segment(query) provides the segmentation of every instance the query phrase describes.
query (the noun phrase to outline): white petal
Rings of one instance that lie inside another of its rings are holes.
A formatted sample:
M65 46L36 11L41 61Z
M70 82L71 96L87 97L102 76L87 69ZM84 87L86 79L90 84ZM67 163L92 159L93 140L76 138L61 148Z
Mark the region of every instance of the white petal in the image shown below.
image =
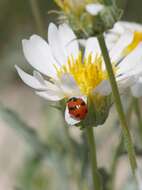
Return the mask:
M15 67L20 77L23 81L24 83L33 88L39 90L48 90L46 89L54 90L58 90L57 86L52 83L45 80L43 78L40 74L41 73L39 73L36 71L34 71L34 76L31 75L25 72L16 65L15 66ZM37 78L37 73L38 73L38 77ZM36 72L36 76L35 74ZM40 75L40 79L39 78Z
M121 22L116 22L118 23L115 23L114 27L106 33L105 34L105 39L108 50L114 50L111 48L115 47L116 44L119 40L121 36L122 35L126 34L125 29L120 23ZM110 53L112 54L116 53L113 51L115 53ZM129 30L128 33L130 32Z
M100 47L97 39L98 38L92 37L88 39L86 43L85 53L85 57L87 57L91 52L93 57L95 60L96 55L100 55L101 53Z
M72 126L80 122L80 120L76 120L70 116L69 111L67 106L66 105L65 116L65 120L68 124Z
M110 83L108 80L104 80L94 89L93 93L95 94L98 93L103 96L108 96L111 92L112 91Z
M15 64L15 67L21 79L22 79L24 83L31 87L35 89L43 89L41 90L45 89L44 90L48 87L47 86L39 82L39 80L38 80L34 77L28 74L21 69L17 66Z
M118 34L112 33L111 32L106 34L105 35L105 40L107 47L107 48L109 51L112 50L112 49L115 45L119 39L121 37L117 35Z
M126 34L127 32L131 32L140 31L141 33L142 29L142 25L140 24L139 24L132 22L120 21L116 23L115 23L114 27L110 30L109 29L109 33L111 33L118 36L119 38L120 36L121 35L125 33Z
M142 43L141 43L125 58L119 65L118 75L119 74L121 74L134 75L142 72Z
M142 96L142 83L137 83L131 87L131 91L133 96L138 98Z
M37 71L34 70L33 73L33 75L41 84L46 85L45 81L41 74Z
M85 39L78 39L78 42L80 45L81 46L84 48L86 45L87 40Z
M121 77L117 78L117 82L120 93L123 93L127 88L132 86L136 83L137 79L137 78L134 74L133 76Z
M122 56L122 55L124 48L125 48L132 42L133 38L133 33L128 33L123 35L122 35L116 44L112 49L110 52L110 57L112 62L116 63Z
M27 60L34 68L38 70L42 73L50 77L56 78L56 71L53 65L54 64L56 64L56 61L53 59L49 45L47 44L45 40L44 40L40 37L36 35L34 35L28 40L24 40L22 41L23 49L24 54Z
M132 33L136 31L138 31L142 32L142 25L140 24L134 23L132 22L120 21L116 23L115 23L114 27L106 33L105 38L106 36L106 40L108 43L110 48L112 45L112 48L114 44L118 41L122 34L123 35L127 33L131 33L130 32Z
M86 11L92 15L96 15L105 8L104 7L103 5L98 3L93 3L95 4L88 4L86 7Z
M108 46L110 50L110 47L114 47L112 46L118 41L122 34L123 35L127 33L132 33L136 31L138 31L142 32L142 25L136 23L123 21L118 21L120 22L115 23L114 27L105 34L105 38L108 43L107 45L110 45Z
M51 48L54 56L57 61L57 63L58 61L60 65L65 64L67 62L67 58L63 48L62 46L62 42L60 36L58 28L52 23L51 22L48 28L48 41Z
M56 85L46 80L44 80L44 79L40 73L36 71L34 71L33 74L34 76L39 82L47 87L46 89L54 90L58 91L59 89Z
M59 26L59 33L62 45L63 48L67 57L72 55L75 58L77 58L79 51L79 47L76 35L74 33L70 27L66 24L63 24Z
M76 83L76 82L73 77L69 74L64 74L61 79L61 81L60 86L62 90L63 90L66 95L67 96L69 97L74 96L80 96L81 94L80 90Z
M36 91L36 94L48 100L53 101L59 101L63 99L64 98L64 94L63 93L59 91L48 90L46 91Z
M141 76L131 88L132 95L138 98L142 96L142 78Z
M118 24L122 26L121 27L125 30L124 31L128 30L132 32L137 31L142 31L142 25L140 24L138 24L134 22L133 22L119 21Z
M114 34L119 35L119 36L123 34L124 34L125 30L125 29L121 23L122 22L116 22L114 26L110 31L111 32Z

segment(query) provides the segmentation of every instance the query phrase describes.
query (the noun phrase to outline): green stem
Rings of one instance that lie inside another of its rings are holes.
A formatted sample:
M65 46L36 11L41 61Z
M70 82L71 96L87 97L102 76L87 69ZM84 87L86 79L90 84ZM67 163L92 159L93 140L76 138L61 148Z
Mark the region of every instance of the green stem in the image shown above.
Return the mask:
M142 141L142 122L141 113L139 105L139 100L137 98L133 98L133 101L136 115L138 122L139 131L141 139Z
M45 35L44 24L43 24L39 8L37 1L38 0L30 0L30 2L32 13L34 18L38 33L42 36L44 37Z
M93 129L92 127L88 127L87 129L86 127L86 130L88 142L90 154L91 164L92 171L93 183L93 190L100 190L102 189L101 184L99 173L98 174L97 163L96 152L95 137L94 139Z
M128 126L125 115L123 109L121 101L119 92L115 78L112 67L110 59L108 52L103 35L100 35L98 38L98 39L102 53L104 59L110 82L112 88L112 92L115 104L118 114L121 125L124 138L124 141L127 149L130 162L131 168L134 175L135 172L136 167L137 169L137 165L136 161L134 148L132 142L131 136L129 131Z

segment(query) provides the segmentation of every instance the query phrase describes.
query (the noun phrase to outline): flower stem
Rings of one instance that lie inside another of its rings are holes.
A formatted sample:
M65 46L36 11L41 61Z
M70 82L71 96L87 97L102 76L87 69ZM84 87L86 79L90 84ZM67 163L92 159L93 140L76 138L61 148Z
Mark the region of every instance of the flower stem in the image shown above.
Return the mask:
M88 142L90 154L91 164L92 171L93 185L93 190L102 190L100 177L98 172L97 165L96 150L95 140L93 132L93 128L92 127L88 127L87 129L86 127L86 130Z
M32 13L34 18L38 33L42 36L44 37L45 35L44 24L43 24L39 8L37 0L30 0L30 2Z
M104 59L110 82L112 88L112 92L115 104L118 114L120 122L122 129L122 131L124 138L125 145L127 149L130 163L133 174L135 174L135 169L137 168L137 164L136 161L134 148L132 142L131 136L129 131L128 126L125 115L123 109L121 101L119 92L115 78L112 67L110 59L105 42L103 35L100 35L98 38L98 39L102 53Z

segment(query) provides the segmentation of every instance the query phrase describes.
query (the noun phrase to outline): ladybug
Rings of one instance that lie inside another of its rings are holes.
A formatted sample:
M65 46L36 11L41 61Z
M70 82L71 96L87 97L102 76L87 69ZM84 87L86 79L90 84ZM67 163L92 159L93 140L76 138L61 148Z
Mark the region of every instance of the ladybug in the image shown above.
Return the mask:
M75 119L77 120L81 120L85 119L86 116L88 112L88 109L86 104L84 100L80 98L73 97L71 98L67 101L67 104L70 116Z

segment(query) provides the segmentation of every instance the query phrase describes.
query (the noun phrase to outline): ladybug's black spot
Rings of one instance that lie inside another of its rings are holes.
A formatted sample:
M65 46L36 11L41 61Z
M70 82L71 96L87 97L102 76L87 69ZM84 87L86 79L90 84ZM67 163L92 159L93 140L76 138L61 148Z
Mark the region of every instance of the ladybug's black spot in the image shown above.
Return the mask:
M75 102L77 101L77 98L75 97L73 97L69 99L68 102L72 101Z
M86 105L85 102L81 102L81 105L84 106Z
M76 106L72 107L69 107L70 112L72 110L76 110Z

